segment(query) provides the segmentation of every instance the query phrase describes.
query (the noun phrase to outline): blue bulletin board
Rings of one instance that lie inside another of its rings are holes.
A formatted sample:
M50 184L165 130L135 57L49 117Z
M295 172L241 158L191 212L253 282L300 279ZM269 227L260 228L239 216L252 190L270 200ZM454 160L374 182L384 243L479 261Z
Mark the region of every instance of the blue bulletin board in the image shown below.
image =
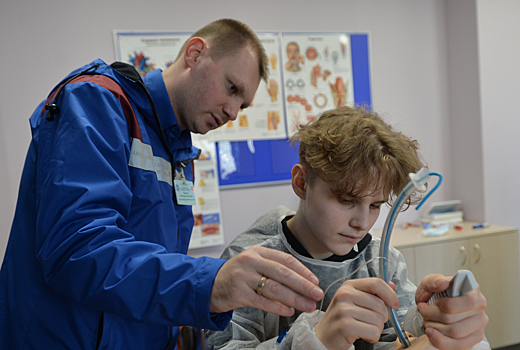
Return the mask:
M298 154L297 145L293 148L287 139L271 140L217 142L217 158L220 188L222 189L240 187L267 185L288 182L291 178L291 170L294 164L298 163ZM367 106L372 106L371 93L369 47L369 34L350 34L350 39L354 101L356 105ZM233 169L229 171L229 159L231 157Z

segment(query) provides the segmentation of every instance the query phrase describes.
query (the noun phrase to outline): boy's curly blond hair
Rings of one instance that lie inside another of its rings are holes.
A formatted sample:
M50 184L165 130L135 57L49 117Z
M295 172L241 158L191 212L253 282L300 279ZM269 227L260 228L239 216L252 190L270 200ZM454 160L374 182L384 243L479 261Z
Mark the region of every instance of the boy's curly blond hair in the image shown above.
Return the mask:
M310 182L317 176L332 187L335 194L358 197L367 192L371 194L382 190L386 201L391 205L410 180L408 174L419 170L424 166L418 153L418 142L397 131L383 121L378 114L369 111L362 108L342 107L324 112L320 117L304 125L299 126L298 132L291 138L291 144L299 143L299 155L300 163L308 170ZM408 204L416 203L419 197L411 197Z

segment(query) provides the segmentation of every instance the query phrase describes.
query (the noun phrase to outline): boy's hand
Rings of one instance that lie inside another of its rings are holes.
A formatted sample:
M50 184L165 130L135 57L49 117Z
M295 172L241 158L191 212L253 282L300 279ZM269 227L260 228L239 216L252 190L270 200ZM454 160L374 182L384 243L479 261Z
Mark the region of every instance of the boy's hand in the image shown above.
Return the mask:
M416 338L412 336L407 337L411 341L411 346L407 349L414 350L436 350L437 348L431 344L431 343L426 335L423 335L422 337ZM403 349L402 345L399 340L397 340L395 345L394 350L401 350Z
M313 312L316 307L315 301L321 300L324 292L317 286L319 282L317 277L294 257L288 254L279 251L258 246L253 246L225 262L217 274L215 278L210 298L210 312L225 312L240 307L250 306L283 316L291 316L296 309L306 312ZM261 288L260 286L263 277L267 277Z
M319 340L330 350L348 349L356 340L360 338L372 343L378 342L385 323L389 317L386 305L396 308L400 305L398 299L394 291L395 285L390 286L381 279L377 278L364 278L366 279L348 280L338 289L332 301L323 317L316 326L316 334Z
M425 304L434 293L443 291L447 289L451 278L436 274L438 275L428 275L421 282L416 293L416 299L417 309L424 318L424 325L426 334L433 345L440 349L449 350L470 349L484 338L484 331L489 319L485 313L487 301L478 288L459 297L449 298L440 298L436 300L436 305L432 306Z

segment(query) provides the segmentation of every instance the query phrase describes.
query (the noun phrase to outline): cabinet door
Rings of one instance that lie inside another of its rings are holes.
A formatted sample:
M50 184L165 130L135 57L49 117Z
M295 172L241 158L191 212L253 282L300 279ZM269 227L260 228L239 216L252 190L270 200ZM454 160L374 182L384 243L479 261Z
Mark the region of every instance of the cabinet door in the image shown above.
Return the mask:
M471 268L480 286L481 291L486 298L488 305L486 312L489 318L489 322L486 328L486 335L492 347L495 348L520 343L520 334L519 330L520 318L520 268L518 255L519 251L519 238L518 233L510 233L476 239L472 239L467 249L471 249Z
M446 276L453 276L459 269L469 269L470 263L470 253L467 248L469 244L469 240L463 240L459 241L455 241L415 247L416 275L416 280L418 284L427 274L442 274Z
M412 246L412 248L403 248L397 249L400 251L404 258L407 266L408 272L408 278L413 284L417 285L415 273L415 250Z

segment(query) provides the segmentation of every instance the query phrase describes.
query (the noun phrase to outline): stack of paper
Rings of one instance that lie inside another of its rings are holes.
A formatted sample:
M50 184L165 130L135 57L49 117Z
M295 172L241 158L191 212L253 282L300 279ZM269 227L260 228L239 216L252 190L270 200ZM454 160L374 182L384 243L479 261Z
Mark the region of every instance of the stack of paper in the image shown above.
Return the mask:
M429 224L433 226L437 225L448 224L458 224L463 222L463 212L461 209L462 205L461 200L454 200L450 201L440 202L433 203L429 210L423 218L422 221Z

